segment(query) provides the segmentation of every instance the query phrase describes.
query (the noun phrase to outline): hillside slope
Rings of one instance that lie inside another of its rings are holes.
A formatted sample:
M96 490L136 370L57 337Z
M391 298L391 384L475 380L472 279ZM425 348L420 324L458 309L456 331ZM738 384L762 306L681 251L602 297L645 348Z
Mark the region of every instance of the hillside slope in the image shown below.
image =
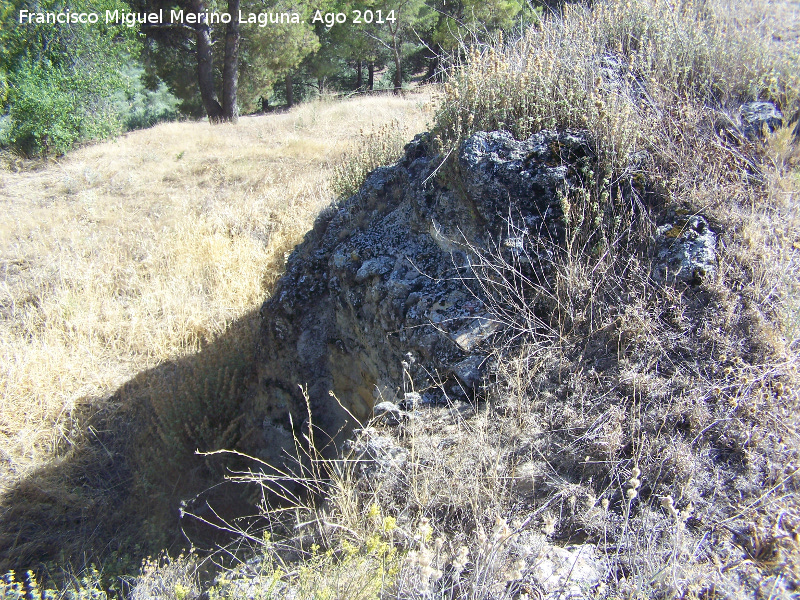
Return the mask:
M102 446L130 443L109 422L125 425L132 407L144 401L156 406L182 397L175 362L195 355L223 337L241 354L247 354L255 321L254 312L281 271L285 255L311 225L317 213L331 201L330 181L334 169L361 138L392 124L394 139L402 140L425 127L427 96L418 94L402 98L380 96L302 105L287 113L242 118L238 125L211 126L204 122L164 124L75 151L58 161L35 166L12 162L0 174L0 343L0 485L2 568L24 568L78 548L91 553L93 520L103 511L116 512L119 488L144 485L128 466L118 464L120 448ZM138 393L111 398L113 392L137 375ZM217 369L208 362L193 364L193 381L202 380L204 369Z
M790 598L800 587L798 442L798 299L800 228L798 217L798 48L767 3L608 1L564 8L512 41L474 47L447 80L433 130L408 146L404 159L369 176L360 191L324 214L288 260L287 273L262 310L253 449L274 466L273 443L299 451L293 484L324 500L314 504L263 465L241 477L296 502L291 516L277 504L262 503L272 538L248 540L257 547L256 557L210 590L225 597L446 598ZM325 460L315 453L346 419L365 421L344 445L345 460Z

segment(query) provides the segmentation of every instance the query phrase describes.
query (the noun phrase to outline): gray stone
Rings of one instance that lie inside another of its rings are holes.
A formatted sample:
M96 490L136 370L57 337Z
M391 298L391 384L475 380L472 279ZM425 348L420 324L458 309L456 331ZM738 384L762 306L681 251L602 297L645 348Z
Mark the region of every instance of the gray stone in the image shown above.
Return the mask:
M749 139L753 140L763 138L765 131L772 132L783 125L783 116L780 110L771 102L751 102L742 105L740 108L740 117L744 135Z
M360 283L371 277L382 275L391 271L394 261L392 257L386 256L368 260L363 263L356 274L355 281Z
M656 257L653 274L656 280L671 283L678 281L694 285L713 277L716 271L716 255L717 237L704 217L696 215L688 218L677 220L659 227L656 242Z
M545 598L555 600L574 600L593 597L592 590L602 582L605 569L597 555L596 548L590 544L566 547L545 544L534 559L530 568L530 576L544 593Z
M344 445L344 455L346 460L357 462L356 473L368 479L384 478L392 474L399 473L407 462L409 454L407 450L397 445L396 441L390 436L381 434L373 428L355 430L353 439L346 441Z
M463 383L469 388L475 387L481 382L483 374L483 368L487 358L483 356L471 356L453 366L453 371L458 378Z
M408 392L404 394L403 405L406 409L412 410L423 404L423 399L419 393L415 392Z
M503 325L497 319L493 318L489 315L484 315L471 320L465 327L454 333L452 337L453 341L457 343L460 348L466 352L471 352L475 347L501 329Z
M376 390L422 389L475 388L482 381L474 355L502 326L487 308L494 302L476 281L474 254L500 252L539 274L565 240L562 195L583 184L581 177L595 162L590 134L579 131L542 131L523 141L504 131L473 134L459 149L455 167L447 175L437 170L442 159L432 155L427 135L417 136L396 165L375 169L356 195L323 212L305 239L291 254L275 292L261 309L262 325L258 346L256 391L243 408L248 432L241 450L258 454L259 448L246 445L264 439L262 423L301 423L310 407L314 425L337 439L329 447L332 455L354 427L372 418ZM546 250L531 251L525 246L542 237ZM426 393L420 404L435 402L440 395ZM402 367L409 351L419 360ZM509 234L509 217L514 219L514 232Z
M384 401L374 406L373 412L375 419L381 421L390 426L398 425L407 418L406 413L400 409L398 405L389 401Z

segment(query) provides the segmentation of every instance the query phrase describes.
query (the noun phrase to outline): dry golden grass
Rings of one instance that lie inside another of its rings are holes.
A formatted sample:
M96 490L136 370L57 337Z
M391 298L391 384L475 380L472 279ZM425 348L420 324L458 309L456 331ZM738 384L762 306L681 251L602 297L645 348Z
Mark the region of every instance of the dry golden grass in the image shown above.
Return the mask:
M333 168L359 129L372 130L395 118L420 131L425 127L427 96L406 97L366 97L345 102L305 104L285 114L242 118L238 125L211 126L204 122L165 124L75 151L57 163L19 172L0 172L0 205L5 216L0 224L0 459L0 492L26 474L65 453L72 445L71 418L86 403L106 397L137 372L194 352L226 330L232 321L259 306L282 269L284 257L332 198L328 183Z

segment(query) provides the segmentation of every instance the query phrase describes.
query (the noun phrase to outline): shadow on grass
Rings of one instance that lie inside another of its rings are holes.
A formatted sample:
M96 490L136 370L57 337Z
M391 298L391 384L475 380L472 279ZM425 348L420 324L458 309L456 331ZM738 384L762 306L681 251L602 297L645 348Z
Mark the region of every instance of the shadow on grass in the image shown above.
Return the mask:
M181 501L194 498L193 508L200 506L209 513L209 519L230 519L256 511L247 487L223 482L227 469L235 466L227 456L202 457L194 451L235 447L242 435L240 407L252 388L254 377L254 351L259 322L258 311L253 311L232 324L227 331L200 352L139 373L109 397L87 401L72 433L77 442L57 458L19 481L0 498L0 572L33 570L58 583L61 573L78 573L94 563L108 577L137 574L143 558L165 549L174 554L191 544L208 548L230 541L230 537L196 520L180 519Z

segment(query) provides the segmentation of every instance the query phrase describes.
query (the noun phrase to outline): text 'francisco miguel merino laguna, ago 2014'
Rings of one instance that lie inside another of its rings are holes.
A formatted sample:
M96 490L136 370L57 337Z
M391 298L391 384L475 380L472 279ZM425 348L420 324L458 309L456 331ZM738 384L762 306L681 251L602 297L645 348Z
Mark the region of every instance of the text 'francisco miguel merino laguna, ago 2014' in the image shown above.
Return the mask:
M184 24L188 25L224 23L230 23L233 17L230 13L209 11L201 12L193 12L171 9L168 13L163 10L148 12L130 12L122 10L106 10L104 14L96 12L75 12L68 9L57 12L37 12L23 9L19 11L19 24L94 24L102 21L107 24L124 24L130 27L134 27L139 24ZM349 16L344 13L327 13L317 10L311 19L312 24L319 22L331 27L335 23L343 23L349 21L355 24L372 23L382 24L387 22L394 23L396 19L394 10L387 11L353 10ZM297 12L246 12L238 11L238 22L242 24L255 24L262 27L274 24L300 24L305 22Z

